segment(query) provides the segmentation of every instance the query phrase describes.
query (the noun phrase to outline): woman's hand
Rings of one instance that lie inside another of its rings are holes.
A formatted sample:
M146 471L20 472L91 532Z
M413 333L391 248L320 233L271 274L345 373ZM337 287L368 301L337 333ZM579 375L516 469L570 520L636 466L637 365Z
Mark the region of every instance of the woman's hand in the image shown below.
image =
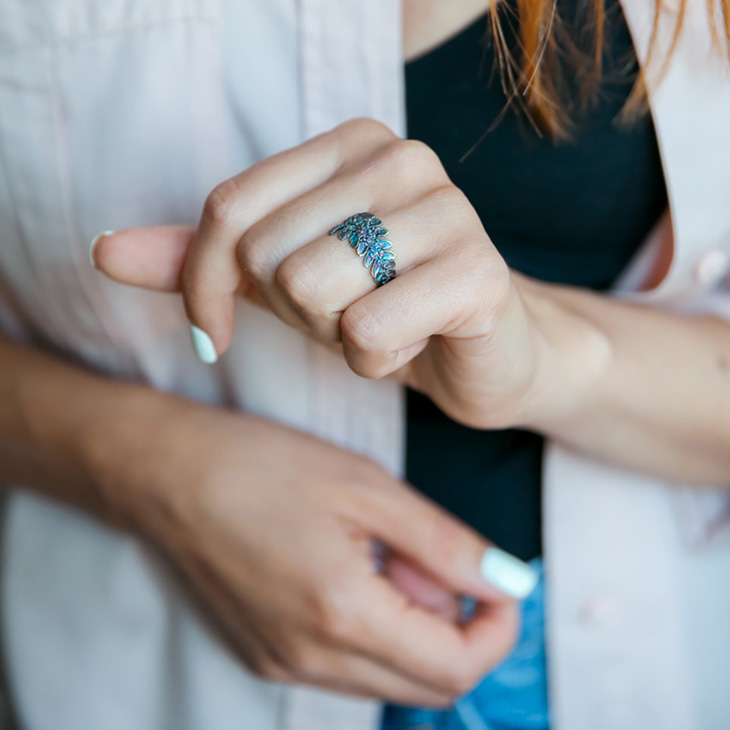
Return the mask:
M401 141L376 122L357 120L256 165L216 189L208 199L199 229L169 228L127 230L100 240L96 260L101 270L120 282L161 289L182 289L191 321L210 335L212 354L226 350L233 330L233 296L237 293L265 303L285 321L329 343L341 343L352 370L368 378L395 375L432 398L451 417L476 428L526 427L607 462L683 483L727 485L730 471L730 420L721 416L730 411L730 324L716 317L682 316L579 289L539 282L509 271L489 240L471 206L447 178L436 156L422 144ZM326 233L351 214L368 210L380 216L389 230L397 257L398 277L379 289L348 244ZM728 296L717 293L712 309L728 313ZM660 232L671 248L671 227L667 216Z
M128 423L124 434L100 437L96 470L107 494L122 495L129 521L166 551L245 662L264 678L315 684L336 690L417 705L443 705L470 688L507 653L515 638L516 606L481 575L484 569L505 589L516 587L521 596L532 588L532 570L491 548L482 560L488 545L482 538L364 458L276 424L161 396L167 405L145 418L146 427ZM456 597L467 593L481 601L475 620L462 624L454 620ZM384 545L391 553L384 572L375 569L372 544Z
M524 303L517 282L490 241L468 200L449 180L435 153L419 142L401 140L381 124L365 119L351 121L298 147L265 160L218 186L209 196L196 234L182 228L135 230L136 245L130 246L124 231L102 240L96 249L96 265L117 280L160 288L181 286L189 319L197 327L195 338L210 360L227 349L233 333L234 296L238 293L263 302L285 322L329 343L342 343L345 358L354 372L370 379L395 374L411 386L426 393L450 416L475 427L499 427L525 421L527 408L533 406L539 359L547 344ZM396 256L398 276L380 289L349 244L326 233L351 214L371 210L387 226Z
M496 586L518 598L530 591L536 577L531 569L488 545L481 538L367 460L287 428L239 414L212 409L141 386L106 379L0 337L0 480L36 491L92 513L116 527L141 534L161 548L188 579L200 602L231 638L231 646L263 676L309 683L416 704L442 704L471 685L504 655L514 638L516 608ZM475 621L458 623L458 595L471 594L482 602ZM376 571L371 550L375 543L384 569Z

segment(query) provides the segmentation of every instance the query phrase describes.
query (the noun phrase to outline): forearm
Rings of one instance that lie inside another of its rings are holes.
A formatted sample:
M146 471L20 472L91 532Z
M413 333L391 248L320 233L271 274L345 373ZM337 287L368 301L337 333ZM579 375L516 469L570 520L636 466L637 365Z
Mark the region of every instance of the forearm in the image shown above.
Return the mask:
M519 278L524 299L541 332L545 333L545 353L534 393L535 405L526 425L600 460L685 483L730 485L730 324L717 318L678 315L568 287L553 286Z
M163 397L144 387L113 381L97 376L33 349L18 345L0 335L0 442L0 482L39 491L62 501L91 512L109 522L120 524L126 521L124 495L111 493L101 471L103 464L113 464L108 452L114 449L128 449L127 460L133 460L145 452L139 430L142 420L150 421L161 415Z

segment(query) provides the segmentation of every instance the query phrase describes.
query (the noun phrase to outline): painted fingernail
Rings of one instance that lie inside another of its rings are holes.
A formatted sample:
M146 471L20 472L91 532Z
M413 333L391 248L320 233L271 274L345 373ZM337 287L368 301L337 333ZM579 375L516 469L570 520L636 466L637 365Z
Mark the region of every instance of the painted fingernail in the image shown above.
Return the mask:
M484 552L481 562L481 573L485 580L502 592L511 597L520 600L526 598L536 587L538 577L537 573L531 566L508 553L495 547L490 547Z
M217 362L218 357L212 340L206 332L192 324L191 327L191 336L193 347L198 357L203 363L210 364Z
M89 252L90 261L93 267L96 268L96 265L94 257L94 251L97 244L101 238L112 235L116 232L112 230L108 230L100 233L94 237L90 245Z

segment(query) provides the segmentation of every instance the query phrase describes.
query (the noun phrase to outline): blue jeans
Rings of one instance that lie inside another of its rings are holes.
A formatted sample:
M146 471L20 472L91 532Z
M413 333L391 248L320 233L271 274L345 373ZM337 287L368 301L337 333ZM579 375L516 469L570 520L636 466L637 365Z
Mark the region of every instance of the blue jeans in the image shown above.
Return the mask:
M385 707L381 730L548 730L549 725L544 628L544 583L541 559L537 559L531 563L539 571L540 579L536 589L522 604L522 626L518 643L508 657L489 674L467 695L460 698L450 710L440 711L400 707L389 705Z

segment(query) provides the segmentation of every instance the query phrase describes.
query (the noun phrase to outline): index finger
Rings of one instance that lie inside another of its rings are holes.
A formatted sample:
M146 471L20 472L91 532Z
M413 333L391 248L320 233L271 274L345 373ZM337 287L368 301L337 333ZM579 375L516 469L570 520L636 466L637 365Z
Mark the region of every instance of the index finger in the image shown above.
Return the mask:
M185 305L191 323L209 337L218 356L229 346L233 330L234 293L239 285L241 273L236 256L237 244L243 233L254 223L295 198L327 181L340 169L378 147L391 142L396 136L383 125L371 120L353 120L331 131L262 161L218 186L206 200L198 230L185 263L182 280Z

